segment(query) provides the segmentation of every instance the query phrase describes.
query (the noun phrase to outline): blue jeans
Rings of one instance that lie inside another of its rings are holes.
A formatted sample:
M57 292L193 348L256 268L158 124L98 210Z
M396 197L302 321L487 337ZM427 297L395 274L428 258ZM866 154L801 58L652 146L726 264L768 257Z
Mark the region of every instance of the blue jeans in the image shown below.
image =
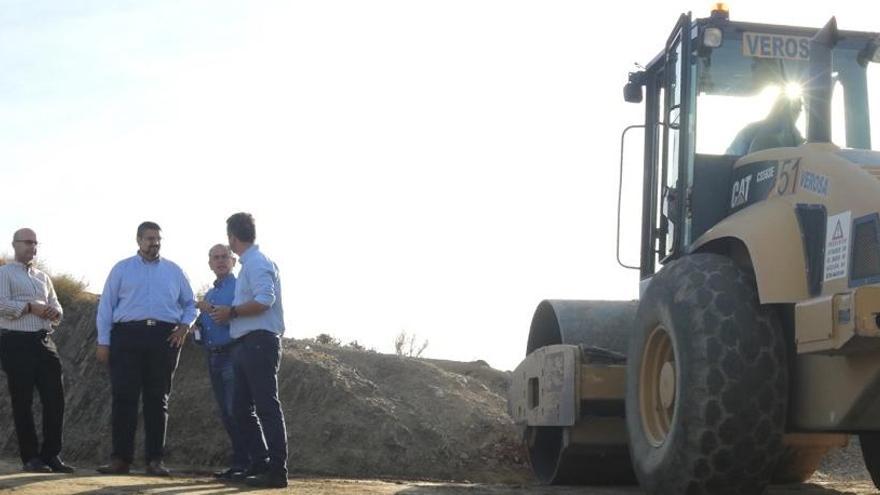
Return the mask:
M207 358L209 374L216 402L219 409L220 417L232 444L232 451L231 468L246 469L249 465L249 460L246 440L238 427L233 414L234 380L234 369L230 346L220 351L207 350Z
M277 374L279 369L281 356L280 337L272 332L260 330L250 332L236 340L233 346L233 358L235 374L234 412L240 430L248 437L249 452L251 460L257 462L268 457L268 469L274 474L287 476L288 453L286 425L278 394Z

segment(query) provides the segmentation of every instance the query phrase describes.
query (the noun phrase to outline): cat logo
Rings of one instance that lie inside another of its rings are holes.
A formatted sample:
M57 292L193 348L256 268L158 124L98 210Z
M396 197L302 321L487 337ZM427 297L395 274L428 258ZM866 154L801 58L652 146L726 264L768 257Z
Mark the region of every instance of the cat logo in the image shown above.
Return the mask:
M744 32L742 42L742 51L743 55L751 57L797 60L809 61L810 48L809 44L810 38L799 36L791 36L749 32Z
M736 181L735 181L732 188L732 192L730 208L733 209L746 204L749 199L749 188L754 175L750 174Z

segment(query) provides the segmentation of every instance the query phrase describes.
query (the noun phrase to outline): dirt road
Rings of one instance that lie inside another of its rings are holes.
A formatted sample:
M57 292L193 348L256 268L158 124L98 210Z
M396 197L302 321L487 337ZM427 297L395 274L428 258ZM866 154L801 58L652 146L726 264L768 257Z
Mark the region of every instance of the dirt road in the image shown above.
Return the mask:
M164 479L142 476L127 476L107 477L94 475L87 469L80 469L80 473L74 476L62 475L21 473L16 464L0 461L0 491L24 495L113 494L176 494L199 495L215 493L235 493L247 491L245 486L219 483L203 475L182 475ZM441 494L480 495L575 495L634 495L642 493L636 488L552 488L531 486L435 483L403 481L355 480L314 478L292 478L288 490L264 490L259 492L268 494L343 495L437 495ZM818 480L810 484L772 487L768 495L861 495L878 493L870 482L826 482Z

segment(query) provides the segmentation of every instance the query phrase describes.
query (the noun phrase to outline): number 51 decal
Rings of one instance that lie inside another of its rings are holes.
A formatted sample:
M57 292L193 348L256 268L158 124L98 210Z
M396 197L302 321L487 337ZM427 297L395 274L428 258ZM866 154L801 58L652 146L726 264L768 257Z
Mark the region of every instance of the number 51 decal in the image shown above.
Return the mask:
M799 172L799 166L800 158L795 159L785 160L781 163L779 176L777 183L776 192L780 195L793 194L796 190Z

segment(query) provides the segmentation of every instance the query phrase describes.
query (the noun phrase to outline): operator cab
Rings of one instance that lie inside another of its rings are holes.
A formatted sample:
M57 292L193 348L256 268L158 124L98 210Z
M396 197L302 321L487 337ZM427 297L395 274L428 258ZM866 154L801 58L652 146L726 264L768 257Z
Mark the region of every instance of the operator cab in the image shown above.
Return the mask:
M704 232L732 213L748 205L747 200L730 194L735 164L750 162L742 157L771 148L795 148L805 142L810 99L806 98L810 77L811 39L818 29L730 21L727 9L720 4L708 18L692 20L690 14L682 15L668 39L665 49L640 72L631 73L623 94L628 102L645 103L644 183L641 270L641 278L651 277L657 265L687 253L690 245ZM835 31L836 41L831 52L831 105L829 141L840 147L868 150L880 147L880 124L871 127L872 121L880 122L880 101L872 101L880 98L880 37L877 33Z

